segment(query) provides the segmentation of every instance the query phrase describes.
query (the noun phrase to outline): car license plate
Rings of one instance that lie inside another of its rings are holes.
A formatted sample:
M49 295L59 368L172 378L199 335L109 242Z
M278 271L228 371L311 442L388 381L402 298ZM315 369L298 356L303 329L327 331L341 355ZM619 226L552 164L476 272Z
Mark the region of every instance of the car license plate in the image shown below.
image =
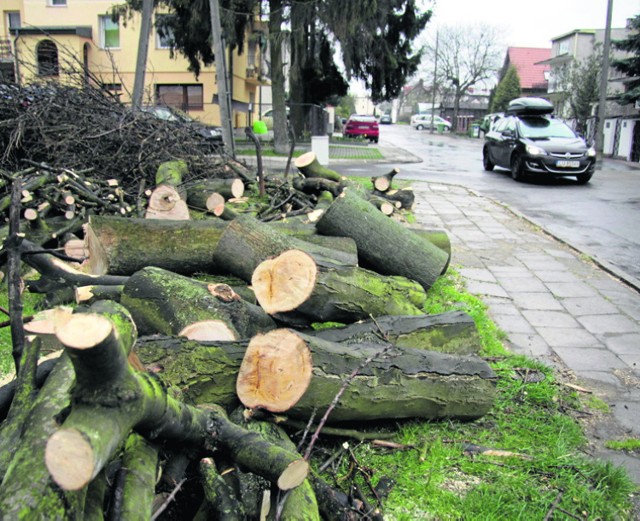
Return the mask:
M581 165L579 161L559 160L555 163L557 167L568 168L577 168Z

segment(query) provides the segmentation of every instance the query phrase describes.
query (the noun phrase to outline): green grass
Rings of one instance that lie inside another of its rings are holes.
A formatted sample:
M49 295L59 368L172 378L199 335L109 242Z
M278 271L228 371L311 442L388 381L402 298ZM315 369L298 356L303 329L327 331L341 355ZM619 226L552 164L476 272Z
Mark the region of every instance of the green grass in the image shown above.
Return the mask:
M640 439L631 438L627 439L618 441L612 440L606 442L605 445L609 449L621 451L630 452L640 453Z
M489 414L474 422L403 422L386 428L396 431L395 441L411 448L403 451L375 447L369 443L355 443L350 449L354 458L344 457L336 467L327 472L327 476L336 476L339 484L345 488L353 482L363 491L369 490L362 473L354 472L353 468L366 469L374 486L382 479L392 478L395 484L382 506L386 520L529 520L544 519L558 497L557 510L551 519L570 519L561 509L580 519L632 520L630 494L638 491L622 469L589 458L583 453L586 443L582 428L570 412L585 409L578 393L557 382L552 369L536 361L509 353L503 346L504 335L488 317L485 305L476 297L466 292L461 278L453 268L429 292L429 299L425 309L429 314L461 309L473 317L480 333L483 356L487 357L498 377L498 393L495 406ZM502 457L479 454L467 455L464 449L467 444L502 450L528 457ZM536 375L530 381L522 375ZM375 505L375 499L369 493L369 500Z

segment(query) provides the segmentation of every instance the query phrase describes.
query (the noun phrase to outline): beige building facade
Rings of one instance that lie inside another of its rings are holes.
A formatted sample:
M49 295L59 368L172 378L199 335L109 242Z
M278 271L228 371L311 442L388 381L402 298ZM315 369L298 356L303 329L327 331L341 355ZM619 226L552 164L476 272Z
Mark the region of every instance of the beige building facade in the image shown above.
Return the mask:
M112 19L111 10L115 3L111 0L1 0L0 57L3 81L9 79L21 84L46 81L55 81L68 84L95 83L117 94L124 103L130 102L133 89L141 21L139 12L125 21ZM167 105L181 109L191 116L208 124L220 125L220 113L217 98L218 91L215 66L203 67L197 79L188 69L188 61L178 53L172 54L169 41L157 32L154 23L151 31L145 78L144 103ZM226 60L229 88L231 92L232 127L244 127L249 123L250 113L256 103L259 87L267 82L259 72L263 70L259 42L265 30L264 26L256 16L250 31L244 52L227 53ZM153 12L153 22L163 15L159 12Z

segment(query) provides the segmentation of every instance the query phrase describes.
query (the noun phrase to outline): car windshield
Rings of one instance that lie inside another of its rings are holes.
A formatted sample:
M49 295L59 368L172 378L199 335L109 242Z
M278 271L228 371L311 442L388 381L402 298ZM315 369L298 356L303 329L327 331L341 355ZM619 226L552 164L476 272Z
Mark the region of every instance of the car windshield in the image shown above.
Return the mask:
M532 139L559 138L576 138L575 133L564 123L558 120L539 117L531 118L519 118L519 123L520 133L522 137Z

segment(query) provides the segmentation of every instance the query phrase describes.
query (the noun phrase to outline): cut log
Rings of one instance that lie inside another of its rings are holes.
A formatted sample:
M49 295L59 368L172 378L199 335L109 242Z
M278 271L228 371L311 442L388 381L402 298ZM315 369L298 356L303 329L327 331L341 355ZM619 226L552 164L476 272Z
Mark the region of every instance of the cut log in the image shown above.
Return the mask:
M422 314L421 307L426 299L426 293L418 283L402 277L387 277L362 268L333 265L326 263L319 263L309 255L299 250L289 250L273 259L265 260L255 270L252 279L252 285L258 302L267 313L274 314L292 311L308 316L314 321L351 322L372 316L393 315Z
M239 371L236 387L238 397L245 406L251 408L263 408L263 403L269 404L271 412L278 412L285 411L295 405L307 389L311 378L312 366L311 356L307 345L301 338L286 334L287 330L278 330L278 333L255 336L249 343ZM277 378L271 378L275 374L281 375Z
M385 192L373 192L373 195L385 198L387 200L395 203L399 203L399 208L407 209L411 209L414 203L415 199L415 195L412 189L404 189L400 190L392 190Z
M113 274L130 275L147 266L155 266L182 274L189 274L197 272L211 272L214 268L212 256L227 223L213 219L202 221L181 221L136 219L107 216L92 216L85 228L85 245L89 252L89 258L86 264L86 270L95 274L109 273Z
M187 202L188 206L196 210L213 213L216 208L221 205L224 205L225 199L222 194L215 192L211 192L207 193L203 192L197 192L190 196Z
M378 317L374 320L367 320L339 328L321 330L310 334L328 341L347 344L355 344L364 342L381 343L390 342L400 347L406 347L430 350L453 354L478 354L481 348L480 338L474 321L469 315L461 311L454 311L435 315L403 316L392 316Z
M215 519L223 521L242 521L246 518L242 504L238 499L234 490L223 478L219 473L212 458L203 458L199 463L199 472L202 478L205 497L215 515Z
M314 245L288 236L248 215L241 215L234 220L230 222L220 238L213 255L213 260L219 271L225 271L246 281L251 281L253 273L259 264L265 260L291 249L299 249L308 253L318 259L330 261L334 263L355 266L358 259L351 254Z
M256 345L262 342L267 346L262 352L263 358L260 362L261 372L257 385L268 388L273 385L269 380L286 378L285 370L294 376L304 369L293 362L286 368L278 362L281 351L268 348L280 342L304 342L312 352L313 368L309 386L298 402L287 411L288 415L307 419L315 412L322 414L340 390L346 375L358 373L348 385L330 417L330 421L357 421L387 418L439 418L450 417L473 419L486 414L492 405L495 397L495 374L485 362L474 356L457 356L422 350L372 344L343 345L329 342L289 330L278 329L252 339ZM282 406L277 395L273 395L273 403L268 402L269 392L261 395L261 408L271 410L272 405L281 412ZM251 364L254 360L244 360L243 365ZM271 365L277 370L268 371Z
M295 178L292 183L292 184L295 189L307 194L319 194L323 192L327 192L331 193L333 197L337 197L342 192L342 185L338 182L323 178L312 177L310 178Z
M427 291L442 273L449 260L448 255L436 246L413 233L401 224L383 215L371 204L346 190L325 212L316 225L319 232L326 235L346 236L351 237L356 241L359 255L367 265L371 266L380 273L390 275L400 275L419 282Z
M149 199L147 210L145 214L145 219L180 220L189 220L190 216L187 204L182 198L177 190L169 185L164 184L156 187L153 191Z
M162 185L167 185L176 188L182 184L184 178L188 175L189 171L186 161L182 160L175 160L173 161L167 161L160 164L156 172L155 183L157 186Z
M235 178L231 179L210 179L188 183L185 187L187 194L187 201L190 205L193 197L196 197L200 194L211 194L215 193L219 194L226 200L234 198L239 198L243 196L245 189L244 184L241 179Z
M158 449L139 435L132 433L128 438L125 444L122 465L122 471L124 475L122 491L122 502L119 514L119 519L149 519L151 515L157 477Z
M218 293L214 295L208 286L183 276L155 267L149 267L141 270L130 277L124 287L121 302L132 314L135 322L142 334L160 333L183 336L200 340L233 340L241 338L249 338L257 333L275 328L275 323L263 310L258 307L243 301L227 286L226 297Z
M339 183L345 178L338 173L330 169L323 166L318 162L316 154L313 152L308 152L303 154L294 160L294 164L306 178L322 178Z
M373 177L371 179L374 189L380 192L386 192L391 189L393 178L401 171L397 168L395 168L386 174L381 176Z
M101 285L94 285L90 286L83 286L75 288L75 299L76 303L81 304L88 305L100 300L112 300L116 302L120 301L121 296L124 286L122 285L107 286Z
M225 203L219 204L212 210L213 214L223 220L228 221L234 220L238 214L233 210L229 206L226 202Z

